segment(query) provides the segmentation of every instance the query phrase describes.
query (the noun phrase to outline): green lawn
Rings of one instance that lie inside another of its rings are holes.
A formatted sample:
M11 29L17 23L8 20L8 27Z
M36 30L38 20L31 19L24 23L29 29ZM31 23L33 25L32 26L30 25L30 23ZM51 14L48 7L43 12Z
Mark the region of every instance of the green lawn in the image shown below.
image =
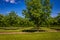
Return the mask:
M34 33L22 34L24 33L20 34L0 34L0 40L60 40L60 32L49 32L41 33L43 32L39 33Z
M1 27L0 32L22 32L22 30L27 29L31 29L33 27L17 27L19 29L16 29L16 27L14 27L11 29L11 27L5 27L7 28L2 28ZM15 29L17 30L12 30ZM8 29L9 29L9 30L8 31Z
M19 27L17 30L14 26L11 30L11 27L6 28L8 27L0 29L0 32L4 33L5 32L22 32L22 30L29 30L30 28L30 30L34 27ZM45 30L47 32L55 32L56 30L45 27L40 27L40 30ZM16 30L15 31L15 29L16 29Z

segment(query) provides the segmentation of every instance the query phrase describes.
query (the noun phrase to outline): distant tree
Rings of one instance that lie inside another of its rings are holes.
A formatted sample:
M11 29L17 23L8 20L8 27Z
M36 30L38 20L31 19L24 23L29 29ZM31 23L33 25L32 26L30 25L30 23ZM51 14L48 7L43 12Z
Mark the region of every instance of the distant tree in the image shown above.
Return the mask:
M6 15L4 15L0 14L0 27L28 27L29 26L30 27L34 25L32 21L31 23L28 19L20 17L20 15L19 17L15 11L12 11Z
M4 18L5 16L1 14L0 15L0 27L2 27L6 24L4 22L5 19Z
M60 25L60 14L59 12L57 18L56 16L57 24Z
M11 11L6 17L8 18L6 19L7 23L11 26L17 26L18 22L18 15L13 11Z
M34 26L34 23L25 18L23 18L20 23L21 26L25 27L29 27Z
M60 24L60 13L57 13L59 14L55 17L50 17L49 20L50 26L53 26L51 27L55 26L59 26Z

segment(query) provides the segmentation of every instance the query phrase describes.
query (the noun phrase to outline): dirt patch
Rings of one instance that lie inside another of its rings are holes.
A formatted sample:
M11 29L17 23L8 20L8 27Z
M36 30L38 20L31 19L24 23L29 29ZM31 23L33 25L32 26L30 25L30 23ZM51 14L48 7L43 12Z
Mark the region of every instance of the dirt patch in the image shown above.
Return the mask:
M27 32L0 32L0 34L27 34Z
M59 32L56 30L52 29L47 32Z

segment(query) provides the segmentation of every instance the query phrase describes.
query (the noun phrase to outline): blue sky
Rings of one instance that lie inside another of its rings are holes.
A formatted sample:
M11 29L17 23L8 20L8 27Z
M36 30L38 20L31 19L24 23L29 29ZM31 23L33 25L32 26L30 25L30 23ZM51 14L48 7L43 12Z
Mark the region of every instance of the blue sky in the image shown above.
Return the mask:
M26 9L26 7L24 1L25 0L0 0L0 14L6 14L10 12L10 11L14 11L20 16L22 16L22 10L25 9ZM55 3L53 5L52 13L51 14L53 17L58 15L56 14L60 12L60 0L51 0L51 3Z

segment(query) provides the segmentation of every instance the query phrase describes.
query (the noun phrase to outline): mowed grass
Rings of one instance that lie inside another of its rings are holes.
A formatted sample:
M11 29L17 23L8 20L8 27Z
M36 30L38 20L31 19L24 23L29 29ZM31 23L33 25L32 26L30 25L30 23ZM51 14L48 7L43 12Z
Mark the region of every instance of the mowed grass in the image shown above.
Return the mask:
M39 33L32 33L22 34L24 33L20 34L0 34L0 40L60 40L60 32L41 32Z
M23 27L18 27L18 28L17 30L14 26L11 30L11 27L5 27L7 28L2 28L1 27L0 32L4 32L2 33L7 32L22 32L22 30L29 29L33 27L25 27L27 28Z
M4 28L0 28L0 32L22 32L22 30L30 30L35 28L33 27L8 27ZM40 27L40 30L45 30L47 32L55 32L56 30L54 29L59 29L60 27L55 28L57 27L53 27L53 29L48 27ZM18 28L18 29L17 30L17 28Z

